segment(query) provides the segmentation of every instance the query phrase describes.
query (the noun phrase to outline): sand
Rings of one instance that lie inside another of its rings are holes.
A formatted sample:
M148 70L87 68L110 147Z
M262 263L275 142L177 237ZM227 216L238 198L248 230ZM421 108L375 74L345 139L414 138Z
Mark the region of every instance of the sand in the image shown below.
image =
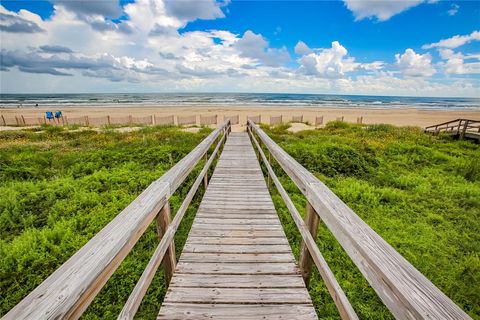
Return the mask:
M224 107L212 106L187 106L155 107L133 106L115 107L93 106L85 107L45 108L0 109L0 114L7 118L11 118L22 115L26 117L43 117L46 111L53 111L60 110L68 117L87 116L96 117L109 115L113 116L125 116L132 115L136 117L155 115L160 116L179 115L184 116L197 115L208 116L217 114L219 121L223 121L223 116L229 116L240 115L240 125L235 127L235 131L243 130L247 116L261 115L263 123L269 123L270 117L282 115L284 123L290 121L293 116L303 115L303 121L315 124L315 117L324 116L324 124L343 116L345 122L356 122L358 117L363 117L363 123L371 124L376 123L385 123L402 126L406 125L423 127L460 118L480 120L480 110L433 110L405 109L382 109L366 108L362 109L334 108L281 107L249 106L228 106ZM295 125L290 129L296 131L309 128L311 126Z

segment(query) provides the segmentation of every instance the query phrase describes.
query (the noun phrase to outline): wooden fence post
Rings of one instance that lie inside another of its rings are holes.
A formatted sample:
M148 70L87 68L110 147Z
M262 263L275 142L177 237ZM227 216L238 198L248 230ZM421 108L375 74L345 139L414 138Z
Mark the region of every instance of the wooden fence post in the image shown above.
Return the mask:
M168 287L168 283L169 284L174 272L176 265L175 245L173 240L168 248L162 261L165 273L165 280ZM170 207L168 200L158 214L156 218L156 222L157 232L160 240L161 240L171 222L171 218Z
M1 115L2 122L2 126L6 126L6 122L4 117L5 116Z
M110 125L111 125L110 115L107 115L107 124Z
M271 187L271 178L269 173L267 171L267 186L269 190ZM268 162L271 166L271 154L269 151L268 156Z
M461 134L460 139L463 139L465 136L467 128L468 128L469 120L465 120L464 123L464 124Z
M305 283L308 288L310 278L313 261L311 256L305 243L302 241L301 253L299 263L301 273ZM305 216L304 220L306 225L310 233L314 239L316 239L318 230L319 222L319 217L315 210L308 201L307 203Z
M85 122L86 126L89 126L89 122L88 115L86 115L85 118Z
M205 172L204 181L204 187L206 191L208 184L208 169L206 173ZM208 156L206 152L204 157L205 163L208 161Z

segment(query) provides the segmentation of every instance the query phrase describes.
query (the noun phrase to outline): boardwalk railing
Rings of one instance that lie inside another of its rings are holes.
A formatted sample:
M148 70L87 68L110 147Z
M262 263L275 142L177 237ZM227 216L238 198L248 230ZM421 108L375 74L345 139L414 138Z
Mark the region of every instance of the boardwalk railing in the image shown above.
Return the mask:
M450 121L430 126L425 128L425 132L432 133L437 135L441 132L445 132L450 134L460 136L458 137L463 138L469 134L473 134L480 135L480 121L468 119L457 119Z
M167 281L171 276L175 265L175 257L173 247L173 237L194 195L202 181L206 182L208 170L230 130L230 122L227 120L207 137L193 150L160 178L152 183L130 204L77 252L42 283L6 314L3 319L78 319L127 255L155 217L157 217L157 226L162 236L159 244L140 279L125 305L119 318L124 319L132 319L161 261L164 260ZM182 183L197 164L205 156L205 164L171 223L169 213L169 198ZM217 140L216 147L207 161L207 151Z
M304 242L300 259L300 267L304 277L308 283L312 257L343 319L355 319L356 315L317 247L315 241L319 217L323 221L387 307L397 319L470 319L468 315L462 310L414 267L362 220L340 199L325 185L281 148L251 120L248 120L248 130L269 173L269 179L273 180L288 208L302 236ZM308 201L307 210L304 222L270 166L271 155L301 191ZM268 160L259 144L257 138L269 152Z

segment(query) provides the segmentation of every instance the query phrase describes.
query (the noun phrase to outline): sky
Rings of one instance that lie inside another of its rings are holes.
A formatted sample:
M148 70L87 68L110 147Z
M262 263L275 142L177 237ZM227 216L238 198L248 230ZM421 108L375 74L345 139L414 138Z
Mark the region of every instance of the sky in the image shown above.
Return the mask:
M259 92L468 97L480 97L480 1L409 0L405 1L357 0L317 1L153 0L90 0L2 1L0 7L0 93L196 92Z

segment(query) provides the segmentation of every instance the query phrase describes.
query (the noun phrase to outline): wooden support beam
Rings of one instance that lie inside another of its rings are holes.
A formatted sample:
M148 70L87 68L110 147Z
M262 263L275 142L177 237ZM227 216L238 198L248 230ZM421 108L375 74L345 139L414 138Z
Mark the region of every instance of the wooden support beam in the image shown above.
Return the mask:
M207 189L208 185L208 172L209 171L205 172L204 178L203 183L204 181L204 186L205 190ZM206 152L204 158L206 164L208 160L208 156Z
M168 283L169 284L174 272L176 265L175 245L173 240L170 244L162 261L162 263L165 273L165 280L168 287ZM171 215L169 202L167 201L160 211L156 218L156 222L157 232L160 240L161 240L171 222Z
M305 243L306 242L302 242L301 253L299 263L300 268L302 276L307 287L308 287L313 263L312 257ZM314 239L316 239L318 231L319 221L320 221L319 217L309 202L307 202L305 216L304 220L308 230Z
M269 190L271 187L271 177L269 172L267 170L267 186ZM268 157L268 162L271 166L271 155L269 152Z
M464 120L464 122L461 134L460 135L460 139L464 139L467 128L468 128L469 120Z

